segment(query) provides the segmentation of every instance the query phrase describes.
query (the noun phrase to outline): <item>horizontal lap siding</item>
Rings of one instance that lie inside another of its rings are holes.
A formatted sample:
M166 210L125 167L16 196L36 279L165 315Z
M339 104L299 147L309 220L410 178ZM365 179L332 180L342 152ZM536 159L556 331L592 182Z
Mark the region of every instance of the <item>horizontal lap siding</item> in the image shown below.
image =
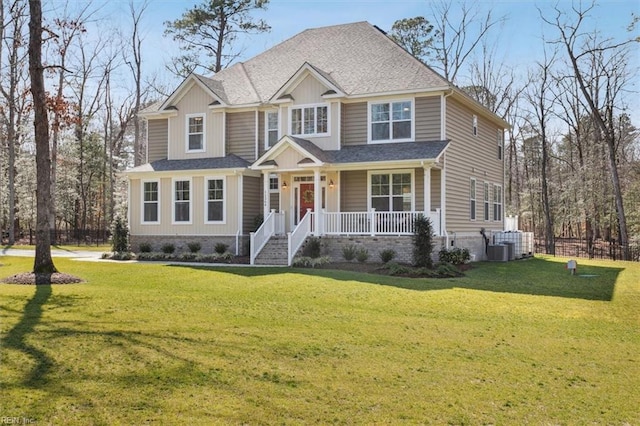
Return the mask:
M152 120L148 120L147 133L147 142L148 146L147 155L147 162L151 162L167 158L168 136L168 119L154 119Z
M243 179L243 234L248 234L254 230L256 216L262 214L262 191L263 187L262 182L262 178L245 176Z
M484 193L483 182L503 185L503 176L504 170L502 161L497 159L497 127L482 117L478 115L478 136L472 136L472 127L473 113L465 108L460 103L448 98L447 103L447 137L452 141L446 153L446 228L448 232L476 232L482 227L490 229L503 229L503 221L497 222L493 221L485 222L483 218L483 201ZM469 202L470 180L473 176L476 180L476 221L470 221Z
M416 98L415 103L415 115L416 119L415 128L415 140L418 141L441 140L440 132L441 114L441 96L433 96L431 97L424 97Z
M362 212L367 210L367 172L364 170L360 171L345 171L341 172L340 182L341 184L341 210L345 212Z
M360 103L350 103L342 105L342 136L341 138L343 146L367 144L367 102L362 102Z
M227 113L227 122L226 127L227 135L227 154L234 154L248 161L256 161L256 111L247 111L249 112L231 113Z

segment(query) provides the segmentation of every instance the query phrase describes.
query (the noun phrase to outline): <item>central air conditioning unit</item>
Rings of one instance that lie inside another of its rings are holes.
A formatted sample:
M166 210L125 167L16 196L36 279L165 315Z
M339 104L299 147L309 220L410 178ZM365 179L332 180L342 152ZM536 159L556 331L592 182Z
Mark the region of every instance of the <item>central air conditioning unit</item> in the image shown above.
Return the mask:
M509 259L508 247L505 245L498 244L500 245L489 245L487 249L487 255L489 261L494 261L507 262Z

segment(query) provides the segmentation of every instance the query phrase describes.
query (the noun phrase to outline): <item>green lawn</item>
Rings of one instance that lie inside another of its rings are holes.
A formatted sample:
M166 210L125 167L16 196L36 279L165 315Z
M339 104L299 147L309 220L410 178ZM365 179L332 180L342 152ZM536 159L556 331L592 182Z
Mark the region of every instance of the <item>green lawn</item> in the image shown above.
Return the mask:
M568 275L562 259L540 258L504 264L479 264L461 279L406 279L328 271L229 267L216 270L183 266L82 262L56 258L57 269L85 278L86 284L47 286L0 285L1 331L0 416L32 419L39 424L97 425L159 423L202 424L372 424L422 423L443 424L640 424L640 263L579 261L578 273L589 277ZM0 278L31 269L32 259L0 256Z

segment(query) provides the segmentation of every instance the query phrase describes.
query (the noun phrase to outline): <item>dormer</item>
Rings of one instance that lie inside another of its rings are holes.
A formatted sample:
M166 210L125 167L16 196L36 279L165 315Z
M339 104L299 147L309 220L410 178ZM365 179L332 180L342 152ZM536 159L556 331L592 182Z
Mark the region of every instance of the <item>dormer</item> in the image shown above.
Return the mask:
M335 149L339 146L340 100L346 96L344 92L332 78L330 74L309 63L305 62L271 98L270 103L278 105L282 108L283 112L280 116L282 120L280 127L284 134L311 140L324 149Z

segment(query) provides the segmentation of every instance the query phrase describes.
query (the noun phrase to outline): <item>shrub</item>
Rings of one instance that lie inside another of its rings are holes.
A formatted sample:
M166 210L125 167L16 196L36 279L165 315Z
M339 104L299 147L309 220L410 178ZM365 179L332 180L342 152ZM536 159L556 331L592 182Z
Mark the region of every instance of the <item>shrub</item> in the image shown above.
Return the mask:
M328 256L324 256L315 258L304 256L300 256L294 258L292 262L292 267L314 268L322 265L330 263L330 259Z
M214 261L228 261L232 259L233 259L234 255L232 253L228 252L223 252L225 253L218 253L214 254Z
M431 257L434 245L433 238L433 231L431 223L429 219L422 215L418 215L414 222L414 231L413 242L414 246L413 255L414 265L421 267L433 268L433 263Z
M356 255L356 260L361 263L363 263L367 261L369 257L369 253L367 249L363 247L361 247L357 250Z
M395 262L389 262L388 265L389 274L393 276L401 275L405 275L409 273L410 269Z
M220 254L224 254L227 250L229 246L227 244L223 243L217 243L216 245L215 243L214 249L215 253Z
M139 246L139 252L142 253L148 253L152 252L152 247L150 243L148 243L144 242L146 243L141 243Z
M201 249L201 244L198 242L190 242L192 243L188 243L188 247L191 253L198 253Z
M129 251L129 231L126 224L121 217L117 217L114 222L112 229L112 251L116 253L124 253Z
M447 263L440 263L437 268L436 271L440 277L458 277L463 275L456 267L451 264Z
M253 220L253 227L251 232L254 232L258 230L262 224L264 220L264 218L262 214L258 214L260 215L256 215Z
M174 244L168 243L166 244L164 244L161 248L162 252L166 254L172 254L175 252L175 248Z
M212 254L198 254L195 259L197 262L206 263L215 263L217 259L216 255Z
M357 251L357 246L353 244L349 244L342 247L342 253L345 260L350 262L351 261L355 259Z
M470 260L470 251L466 248L460 248L456 247L448 251L445 247L439 251L439 261L443 263L447 263L455 265L460 265L465 263Z
M196 260L197 254L193 252L188 252L190 253L183 253L179 256L179 260L184 261L192 261Z
M381 261L386 264L387 263L393 260L396 256L396 252L392 249L387 249L380 251L379 254Z
M320 257L321 253L321 243L320 238L312 237L307 240L302 253L303 257L309 257L314 259Z

